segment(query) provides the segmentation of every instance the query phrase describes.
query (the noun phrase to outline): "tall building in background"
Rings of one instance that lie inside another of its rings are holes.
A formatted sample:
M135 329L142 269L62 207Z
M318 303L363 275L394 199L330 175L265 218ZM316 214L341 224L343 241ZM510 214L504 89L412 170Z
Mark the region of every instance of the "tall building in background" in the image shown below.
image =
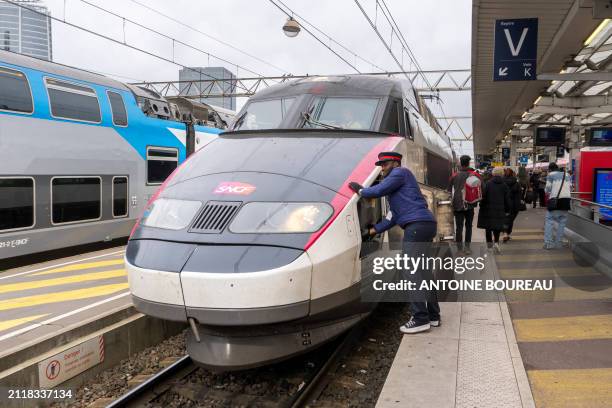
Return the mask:
M30 9L43 13L44 15L35 12L0 0L0 49L19 53L51 61L52 55L51 18L48 17L49 13L47 8L41 4L41 0L14 0L19 3Z
M215 83L215 88L208 90L209 83L204 83L201 87L199 84L189 87L188 84L181 84L179 89L181 95L196 95L201 94L202 89L207 90L207 93L220 93L224 92L229 93L234 91L236 84L234 80L236 77L232 72L223 67L189 67L191 68L179 70L179 81L189 81L215 79L224 79L229 80ZM236 110L236 97L211 97L209 98L199 98L198 101L232 110Z

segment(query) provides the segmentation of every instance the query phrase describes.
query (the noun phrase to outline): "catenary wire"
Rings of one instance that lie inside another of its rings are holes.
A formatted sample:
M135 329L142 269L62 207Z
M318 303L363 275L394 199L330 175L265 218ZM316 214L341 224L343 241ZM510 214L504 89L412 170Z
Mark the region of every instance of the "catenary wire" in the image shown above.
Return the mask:
M289 71L262 59L224 41L204 32L197 28L183 22L156 9L139 1L135 0L130 0L131 2L140 6L167 19L183 26L208 38L219 43L235 50L243 54L273 68L278 71L284 73L289 73Z

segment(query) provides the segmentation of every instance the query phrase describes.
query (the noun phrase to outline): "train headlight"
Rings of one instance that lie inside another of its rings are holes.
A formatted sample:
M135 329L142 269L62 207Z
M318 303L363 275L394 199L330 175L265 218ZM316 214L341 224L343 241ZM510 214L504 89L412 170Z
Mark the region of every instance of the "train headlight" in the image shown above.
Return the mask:
M232 222L229 228L232 233L311 233L320 229L333 213L332 207L326 203L294 203L272 202L252 202L244 205Z
M140 221L141 225L158 228L175 230L179 230L187 227L200 208L202 203L198 201L179 200L177 199L159 198L153 202L151 206L145 211Z

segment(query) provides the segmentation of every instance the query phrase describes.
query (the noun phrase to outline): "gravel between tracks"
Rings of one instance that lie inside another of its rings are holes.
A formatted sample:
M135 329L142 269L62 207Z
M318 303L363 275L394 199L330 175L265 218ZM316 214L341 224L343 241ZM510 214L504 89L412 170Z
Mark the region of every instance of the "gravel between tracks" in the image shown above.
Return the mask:
M316 351L271 366L231 373L216 373L200 368L185 378L176 386L152 403L151 407L266 407L283 406L297 393L307 375L322 363L322 351ZM356 343L341 360L330 376L331 380L313 406L322 407L374 407L398 348L402 337L398 327L407 320L408 314L406 304L384 304L379 306L365 322L363 331ZM166 358L184 356L184 332L137 354L133 357L122 361L115 367L105 371L77 390L75 400L68 403L57 403L54 407L85 407L99 398L116 398L128 391L128 380L138 375L154 374L162 369L160 362Z

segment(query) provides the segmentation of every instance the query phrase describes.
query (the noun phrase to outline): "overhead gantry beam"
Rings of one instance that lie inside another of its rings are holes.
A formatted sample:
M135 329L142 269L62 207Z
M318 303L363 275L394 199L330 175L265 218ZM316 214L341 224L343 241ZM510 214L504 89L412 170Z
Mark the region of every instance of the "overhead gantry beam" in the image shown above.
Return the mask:
M204 79L194 80L148 82L132 83L131 85L141 86L154 91L163 96L180 96L191 99L234 97L248 97L253 95L258 91L273 85L291 80L313 77L318 75L296 75L261 77L229 78L209 78L204 74ZM415 87L419 93L430 92L452 92L471 91L471 71L467 69L454 69L452 70L404 71L366 73L358 75L388 76L408 75L413 85L417 80L419 75L425 75L429 80L431 87Z
M612 113L612 97L607 95L587 95L583 96L565 97L560 98L553 96L542 96L535 106L528 111L529 113L550 114L573 115L587 115L599 113Z

